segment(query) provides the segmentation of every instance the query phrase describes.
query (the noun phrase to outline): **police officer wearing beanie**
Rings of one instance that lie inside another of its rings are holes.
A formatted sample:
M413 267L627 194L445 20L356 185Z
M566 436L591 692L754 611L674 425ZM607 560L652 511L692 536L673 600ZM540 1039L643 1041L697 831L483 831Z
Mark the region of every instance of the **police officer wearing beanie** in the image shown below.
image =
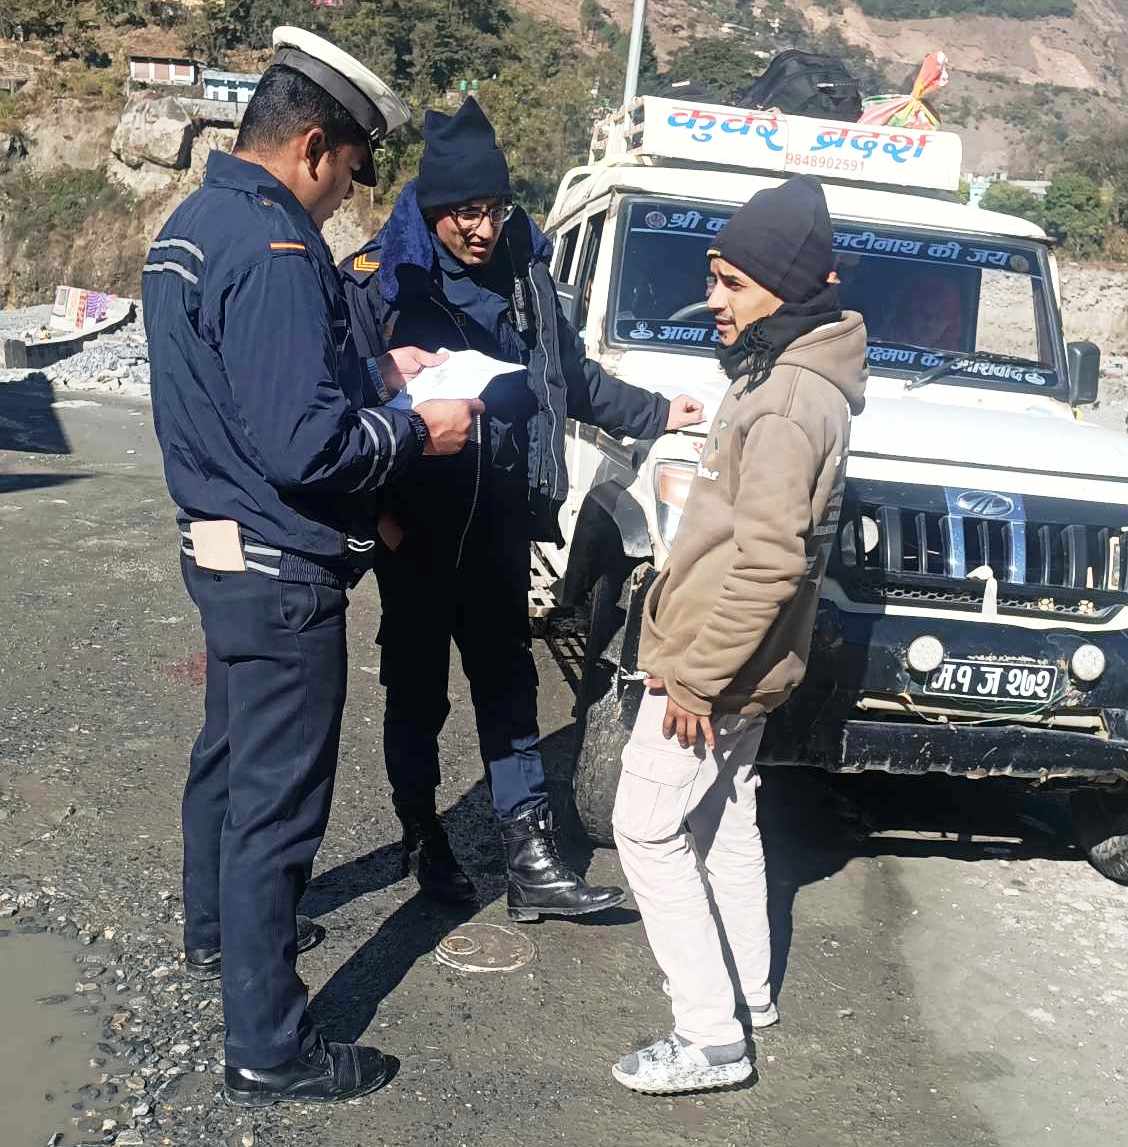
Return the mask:
M387 689L383 747L397 812L404 826L404 871L414 862L422 890L446 901L472 901L475 890L453 854L436 810L439 733L449 712L448 681L451 638L458 647L471 688L482 758L508 856L508 906L513 919L536 919L541 913L571 916L600 911L623 901L620 888L590 888L558 855L538 744L537 685L528 621L531 539L559 540L557 515L567 493L563 436L568 417L618 436L649 439L701 419L701 405L684 396L672 401L620 382L590 360L562 312L548 269L550 243L513 199L507 162L483 111L472 97L453 115L427 113L419 176L403 190L386 225L368 245L342 264L354 330L363 353L378 354L387 345L476 350L528 369L496 377L483 394L486 407L475 439L458 456L424 461L411 481L390 492L376 565L382 599L381 679Z
M322 931L295 913L329 817L346 683L345 592L358 578L349 549L371 545L377 497L428 454L457 453L463 446L479 403L427 403L410 413L385 408L380 399L437 357L407 346L375 358L361 355L352 336L343 288L320 228L359 183L374 184L372 146L408 119L407 108L374 74L326 41L294 28L275 32L276 55L245 112L234 154L212 151L203 186L174 211L150 249L143 276L144 313L151 355L153 412L170 494L176 504L183 578L201 617L206 647L205 723L192 751L183 807L186 971L198 978L223 977L226 1099L242 1106L352 1098L383 1085L390 1069L377 1049L327 1043L308 1020L306 989L295 968L296 955L321 939Z
M709 251L709 303L719 337L718 355L731 383L712 424L668 560L644 604L638 663L649 675L623 763L613 815L617 849L673 1006L672 1035L624 1056L612 1071L630 1089L659 1094L732 1085L751 1076L748 1034L779 1021L769 982L771 954L764 855L757 820L757 756L766 715L785 701L803 679L825 569L841 509L851 417L864 407L866 331L860 314L841 311L833 268L832 227L820 184L805 176L759 193L736 212Z

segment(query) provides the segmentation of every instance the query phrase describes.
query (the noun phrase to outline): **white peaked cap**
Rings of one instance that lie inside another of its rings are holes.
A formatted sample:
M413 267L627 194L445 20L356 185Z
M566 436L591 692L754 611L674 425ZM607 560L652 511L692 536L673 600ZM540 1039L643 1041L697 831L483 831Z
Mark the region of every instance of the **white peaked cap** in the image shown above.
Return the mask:
M276 53L272 62L298 71L331 95L346 109L368 137L373 148L389 133L401 127L410 120L410 110L383 80L353 57L322 37L297 27L284 26L274 29L273 44ZM375 173L367 167L358 176L358 182L375 184Z

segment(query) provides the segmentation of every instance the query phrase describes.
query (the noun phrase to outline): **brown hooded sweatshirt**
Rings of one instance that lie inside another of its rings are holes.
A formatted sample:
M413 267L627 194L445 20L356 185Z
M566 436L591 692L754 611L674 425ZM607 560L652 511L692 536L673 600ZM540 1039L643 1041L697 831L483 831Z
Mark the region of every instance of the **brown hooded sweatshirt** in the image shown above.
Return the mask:
M866 331L860 314L845 311L841 321L824 325L797 339L780 354L768 378L750 389L746 372L727 391L709 433L669 559L646 599L638 664L664 681L670 698L697 715L734 712L757 717L781 705L804 677L823 574L835 535L842 501L851 416L864 406Z

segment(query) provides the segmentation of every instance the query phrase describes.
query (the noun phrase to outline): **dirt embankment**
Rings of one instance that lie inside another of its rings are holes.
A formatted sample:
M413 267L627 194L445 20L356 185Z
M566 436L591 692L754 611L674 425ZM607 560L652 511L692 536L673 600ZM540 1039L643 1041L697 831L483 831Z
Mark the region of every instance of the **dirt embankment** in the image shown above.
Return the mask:
M128 152L119 141L117 114L100 113L83 120L76 100L59 99L25 123L26 158L10 166L0 183L0 307L13 308L49 301L57 284L64 283L138 297L142 269L149 243L178 204L201 185L211 152L233 148L235 131L208 126L189 131L183 156L161 163L162 121L152 124L155 161L145 157L143 132L133 131ZM389 205L372 201L364 189L326 227L326 240L340 259L366 242Z
M1066 340L1088 339L1098 344L1109 358L1128 356L1128 269L1109 269L1076 264L1063 264L1060 269L1062 305Z

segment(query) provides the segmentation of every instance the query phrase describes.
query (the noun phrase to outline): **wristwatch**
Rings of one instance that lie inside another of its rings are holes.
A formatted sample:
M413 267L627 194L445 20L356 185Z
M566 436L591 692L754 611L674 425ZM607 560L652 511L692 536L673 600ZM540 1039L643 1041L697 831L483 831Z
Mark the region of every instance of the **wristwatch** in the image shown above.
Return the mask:
M411 427L421 448L425 448L429 438L429 432L426 423L416 411L413 410L408 412L408 420Z

